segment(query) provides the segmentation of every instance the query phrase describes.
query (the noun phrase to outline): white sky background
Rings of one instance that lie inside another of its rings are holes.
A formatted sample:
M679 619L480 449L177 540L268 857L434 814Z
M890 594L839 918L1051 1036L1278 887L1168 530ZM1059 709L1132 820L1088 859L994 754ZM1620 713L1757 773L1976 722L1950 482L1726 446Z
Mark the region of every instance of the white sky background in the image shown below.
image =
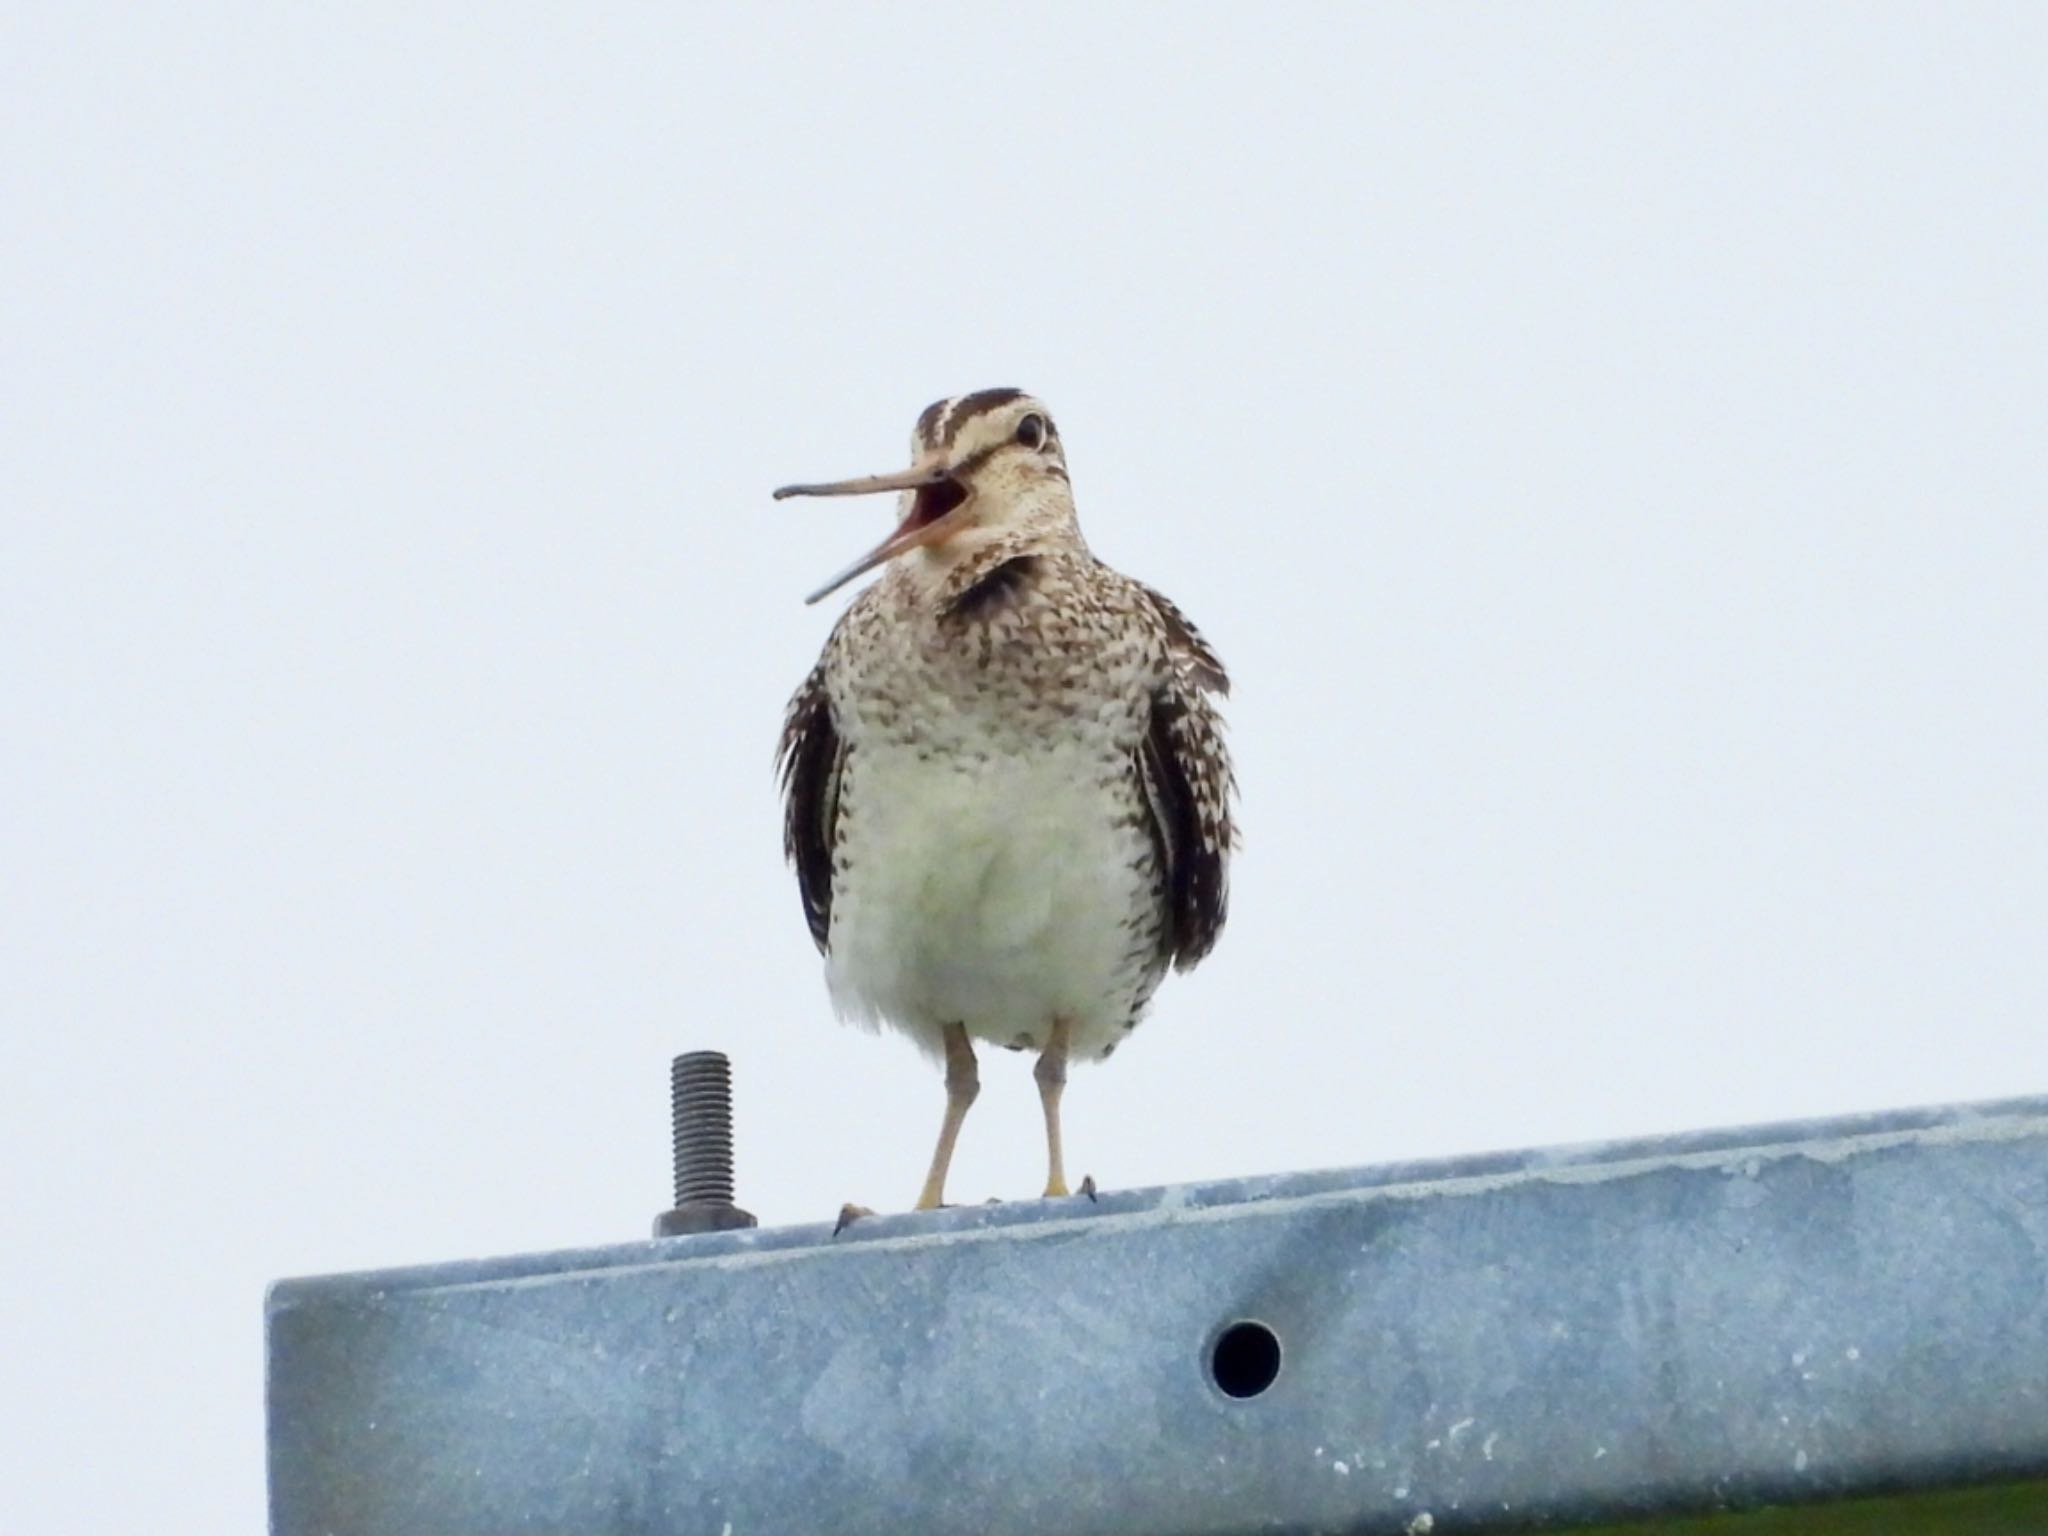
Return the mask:
M905 1044L836 1026L780 847L770 756L781 710L839 609L799 599L888 526L888 503L770 504L776 483L894 467L927 400L1013 382L1052 403L1095 549L1179 600L1231 663L1245 840L1224 944L1068 1102L1070 1166L1118 1187L2048 1090L2048 432L2048 11L2036 6L974 9L161 7L9 6L0 30L0 1130L10 1262L0 1269L0 1529L221 1533L261 1523L261 1290L272 1277L636 1238L666 1200L666 1058L708 1044L736 1058L743 1202L776 1224L913 1198L943 1101L937 1073ZM955 1198L1031 1195L1043 1176L1029 1058L995 1052L955 1168Z

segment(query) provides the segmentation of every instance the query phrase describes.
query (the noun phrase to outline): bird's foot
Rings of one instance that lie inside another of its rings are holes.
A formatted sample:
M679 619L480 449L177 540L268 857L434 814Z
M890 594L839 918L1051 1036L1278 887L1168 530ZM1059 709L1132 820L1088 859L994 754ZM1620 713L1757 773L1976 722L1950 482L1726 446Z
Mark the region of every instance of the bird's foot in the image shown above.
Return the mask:
M1092 1203L1098 1203L1097 1188L1096 1182L1092 1175L1085 1175L1076 1193L1085 1196Z
M872 1216L876 1213L870 1208L849 1202L842 1206L833 1229L833 1236L837 1237L858 1220Z

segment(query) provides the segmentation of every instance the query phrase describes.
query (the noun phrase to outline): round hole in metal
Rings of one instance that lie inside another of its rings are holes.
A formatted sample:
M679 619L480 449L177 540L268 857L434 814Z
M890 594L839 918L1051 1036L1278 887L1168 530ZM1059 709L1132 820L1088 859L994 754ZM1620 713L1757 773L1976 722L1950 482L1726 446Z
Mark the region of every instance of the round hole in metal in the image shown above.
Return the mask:
M1215 1338L1210 1349L1209 1365L1211 1377L1218 1389L1232 1398L1245 1399L1260 1395L1273 1385L1281 1368L1281 1346L1276 1334L1264 1324L1253 1320L1243 1320L1227 1325Z

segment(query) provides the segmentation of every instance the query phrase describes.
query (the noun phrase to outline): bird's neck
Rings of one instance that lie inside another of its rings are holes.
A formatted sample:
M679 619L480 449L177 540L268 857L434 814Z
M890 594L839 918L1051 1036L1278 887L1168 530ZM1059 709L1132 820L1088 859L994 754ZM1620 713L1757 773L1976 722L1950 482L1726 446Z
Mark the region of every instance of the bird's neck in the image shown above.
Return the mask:
M937 547L916 550L898 564L903 579L923 604L941 608L1006 564L1025 558L1088 553L1070 503L1048 499L996 522L969 526Z

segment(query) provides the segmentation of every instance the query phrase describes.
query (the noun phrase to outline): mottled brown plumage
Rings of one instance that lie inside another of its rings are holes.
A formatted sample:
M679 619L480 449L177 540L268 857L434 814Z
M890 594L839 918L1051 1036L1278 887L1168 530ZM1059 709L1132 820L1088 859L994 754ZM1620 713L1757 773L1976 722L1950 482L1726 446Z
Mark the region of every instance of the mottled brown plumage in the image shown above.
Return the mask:
M1042 405L1016 390L990 390L937 403L918 418L910 471L780 494L904 490L904 522L866 563L886 570L845 612L786 714L778 761L786 799L785 846L841 1014L901 1029L947 1061L950 1111L920 1205L938 1204L954 1136L978 1085L970 1039L1038 1050L1051 1165L1047 1193L1065 1193L1056 1110L1069 1054L1106 1058L1141 1016L1167 968L1190 968L1213 948L1227 914L1233 776L1211 695L1228 692L1224 666L1191 623L1164 596L1096 561L1078 531L1060 440Z

